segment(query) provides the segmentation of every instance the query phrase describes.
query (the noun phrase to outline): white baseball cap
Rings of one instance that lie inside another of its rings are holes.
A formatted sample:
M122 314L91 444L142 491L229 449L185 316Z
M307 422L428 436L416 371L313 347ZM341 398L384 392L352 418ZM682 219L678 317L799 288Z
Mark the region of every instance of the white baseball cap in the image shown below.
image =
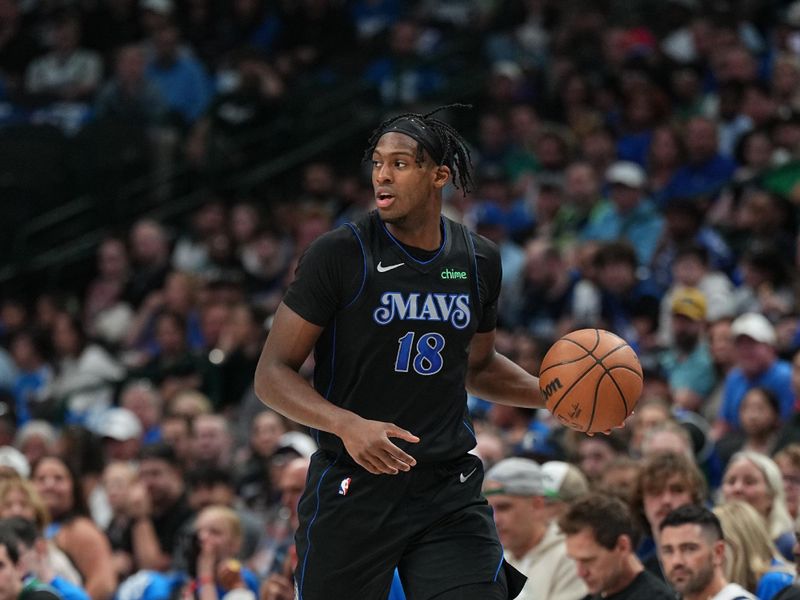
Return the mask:
M758 342L764 343L774 347L777 342L777 338L775 330L773 326L765 316L759 313L745 313L734 320L731 326L731 332L734 338L741 336L746 336Z
M633 188L643 188L646 182L646 175L644 171L638 164L628 161L619 161L610 166L606 173L606 179L609 184L618 184Z

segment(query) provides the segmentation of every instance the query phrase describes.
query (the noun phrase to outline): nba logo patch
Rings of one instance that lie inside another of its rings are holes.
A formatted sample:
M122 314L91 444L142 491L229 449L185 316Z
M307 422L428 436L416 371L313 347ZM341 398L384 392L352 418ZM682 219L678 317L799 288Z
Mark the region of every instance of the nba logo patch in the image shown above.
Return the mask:
M339 492L338 490L339 495L347 495L350 486L351 480L352 479L349 477L342 480L339 487Z

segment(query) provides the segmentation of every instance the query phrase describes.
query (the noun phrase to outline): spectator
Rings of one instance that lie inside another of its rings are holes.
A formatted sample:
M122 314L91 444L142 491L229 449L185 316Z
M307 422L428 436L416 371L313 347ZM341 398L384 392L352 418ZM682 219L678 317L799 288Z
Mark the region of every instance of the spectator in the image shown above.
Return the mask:
M639 518L642 531L646 534L639 544L637 554L642 560L646 568L654 574L664 578L665 572L656 550L659 544L660 526L663 520L672 510L687 504L703 504L707 495L707 485L703 476L694 462L684 454L661 453L653 455L642 464L631 503L634 512Z
M656 245L663 228L663 220L650 200L644 196L646 185L646 175L643 169L634 163L620 161L612 165L606 174L606 180L610 187L610 199L600 204L592 212L586 228L583 233L584 239L613 240L619 239L629 241L637 251L638 264L649 265L656 249Z
M48 352L46 341L41 333L30 330L21 330L14 335L11 342L11 355L19 370L13 387L14 395L14 412L18 426L23 425L35 417L47 416L46 392L52 381L54 375L53 370L47 359Z
M31 479L53 519L45 532L46 537L53 540L80 572L84 587L93 600L108 600L112 597L117 584L116 572L113 567L111 548L106 537L90 518L80 481L62 459L50 455L40 460L33 468Z
M582 598L587 590L576 576L575 564L568 558L563 536L555 523L546 518L544 477L538 464L528 459L510 458L499 462L486 473L483 494L492 506L499 537L506 553L506 560L529 578L518 598L529 600L535 598L569 600Z
M613 461L605 470L597 487L597 491L618 497L628 504L632 501L635 493L641 467L640 462L627 456L621 456Z
M0 532L0 575L2 579L2 600L16 600L20 598L30 598L34 600L56 600L60 597L50 590L42 589L31 590L24 594L23 568L18 538L10 528L3 528Z
M716 516L708 509L693 505L686 505L670 513L661 524L661 542L659 546L659 553L664 564L668 580L675 590L686 600L698 600L702 599L719 600L734 598L752 600L756 598L736 583L729 583L724 573L725 555L725 541L720 523ZM692 547L695 551L690 553L683 549Z
M773 458L781 473L786 499L787 509L792 519L796 522L800 509L800 444L793 443L784 447L773 456Z
M232 451L233 439L226 419L220 415L200 415L195 418L193 424L193 448L192 455L193 461L199 465L216 467L223 469L230 469L232 462Z
M739 584L762 600L771 600L778 591L791 584L793 579L792 569L782 558L764 529L762 518L751 505L737 500L714 507L713 511L720 521L726 543L732 548L732 555L727 561L725 570L727 578L731 581Z
M775 351L776 337L774 328L763 315L756 313L747 313L737 318L731 325L731 332L734 337L734 350L736 366L727 376L719 415L714 425L714 437L718 439L727 431L740 429L739 414L739 406L746 392L754 387L760 386L772 391L779 399L781 419L786 419L791 415L794 404L794 398L791 388L791 367L787 362L778 359Z
M593 600L603 598L613 599L636 598L670 599L674 596L664 582L646 570L634 552L635 524L625 504L618 498L593 493L574 502L559 520L558 525L566 536L567 555L576 562L578 576L583 580L589 592L587 599Z
M119 394L119 406L132 412L138 419L143 429L142 442L147 444L159 441L161 437L161 420L163 409L163 400L150 381L143 379L129 381Z
M143 440L143 428L137 416L126 408L116 407L108 410L99 417L99 423L96 428L96 433L102 439L104 457L106 461L133 461L137 459Z
M180 32L177 26L167 20L155 29L152 35L154 55L146 68L146 77L157 87L165 101L177 125L181 127L187 127L194 123L205 111L211 99L211 86L202 64L190 55L180 51Z
M567 462L554 460L545 462L541 465L545 498L545 505L544 509L547 521L557 521L577 499L589 492L588 480L575 465Z
M786 505L784 489L780 471L774 461L766 456L752 451L740 451L732 457L723 475L722 494L725 501L742 500L752 505L764 519L768 533L781 554L788 560L792 559L792 548L794 543L793 524Z
M53 46L51 52L33 61L29 66L26 73L26 92L39 101L48 102L84 102L90 100L101 81L102 73L102 63L100 57L94 52L80 47L81 35L81 22L79 13L65 12L56 18L53 28Z
M158 222L142 218L131 227L129 239L131 260L133 268L125 296L134 308L138 309L141 303L149 297L150 293L163 288L167 274L170 270L169 260L170 254L169 242L165 228Z
M83 321L87 332L90 336L99 338L115 346L122 342L133 315L131 308L124 298L130 275L130 267L128 253L124 241L118 238L107 238L101 242L97 249L96 262L97 274L87 287L84 297Z
M620 437L619 432L614 432L607 436L581 436L577 444L577 463L580 469L587 478L591 487L597 486L604 472L613 461L625 453L626 443L624 439Z
M130 504L130 493L134 486L138 484L138 475L135 467L128 461L112 461L107 464L103 472L102 485L107 495L112 515L105 532L111 546L115 571L121 582L137 570L134 560L131 533L131 520L129 512Z
M57 436L54 427L48 422L41 420L31 420L23 426L18 429L14 441L14 447L21 451L27 460L29 464L34 464L45 455L54 453L56 449Z
M741 432L731 432L725 435L717 444L718 449L724 466L734 453L740 450L746 450L763 454L769 456L773 452L780 427L780 408L777 397L768 389L760 387L755 387L746 392L739 409L739 419L741 426Z

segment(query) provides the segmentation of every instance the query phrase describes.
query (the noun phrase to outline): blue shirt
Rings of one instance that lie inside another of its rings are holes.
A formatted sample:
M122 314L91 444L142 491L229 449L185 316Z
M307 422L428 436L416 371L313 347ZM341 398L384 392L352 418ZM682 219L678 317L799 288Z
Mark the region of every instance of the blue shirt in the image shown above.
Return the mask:
M708 346L704 343L698 343L694 350L688 355L683 360L675 350L668 350L663 353L660 361L668 379L670 390L688 389L705 398L712 390L716 382L716 376L713 361Z
M739 408L746 392L755 387L763 387L768 389L776 395L779 401L782 420L786 420L793 414L794 398L791 386L791 365L785 361L777 360L764 372L751 379L747 378L739 368L733 369L726 378L721 409L718 415L735 429L739 429Z
M582 239L587 240L594 240L607 241L622 239L629 241L636 250L639 263L645 265L650 264L660 238L663 228L664 221L653 203L644 198L636 207L629 212L624 214L620 213L613 202L607 200L602 202L593 210L588 222L582 233Z
M678 169L660 195L660 201L664 204L675 198L708 198L717 194L724 185L730 181L736 168L736 164L733 159L718 154L704 163L697 165L685 165Z
M779 591L792 584L794 579L793 574L789 571L769 570L758 580L756 591L756 596L761 600L771 600ZM774 559L771 562L771 567L780 566L782 563Z
M188 56L179 56L172 65L166 66L154 61L149 64L146 69L146 77L157 86L170 109L174 110L182 116L187 123L192 123L203 114L209 105L212 98L210 81L203 68L198 61Z

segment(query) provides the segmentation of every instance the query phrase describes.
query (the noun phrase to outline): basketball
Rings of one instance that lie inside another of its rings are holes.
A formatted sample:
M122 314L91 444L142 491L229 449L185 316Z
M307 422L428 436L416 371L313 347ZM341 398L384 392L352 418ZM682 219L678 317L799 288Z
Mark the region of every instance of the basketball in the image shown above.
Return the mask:
M582 329L567 334L555 342L546 353L541 365L539 383L542 396L545 400L547 409L568 427L584 432L591 433L607 431L621 425L633 410L642 392L643 378L640 362L634 350L620 337L608 331L600 329Z

